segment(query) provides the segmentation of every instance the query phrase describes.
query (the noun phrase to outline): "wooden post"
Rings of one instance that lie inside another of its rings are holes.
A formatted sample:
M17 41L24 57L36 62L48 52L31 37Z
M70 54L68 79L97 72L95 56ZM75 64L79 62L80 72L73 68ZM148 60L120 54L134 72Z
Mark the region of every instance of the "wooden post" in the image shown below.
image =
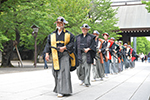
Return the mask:
M17 47L17 45L15 45L16 50L20 61L21 63L21 67L23 67L23 65L21 57Z

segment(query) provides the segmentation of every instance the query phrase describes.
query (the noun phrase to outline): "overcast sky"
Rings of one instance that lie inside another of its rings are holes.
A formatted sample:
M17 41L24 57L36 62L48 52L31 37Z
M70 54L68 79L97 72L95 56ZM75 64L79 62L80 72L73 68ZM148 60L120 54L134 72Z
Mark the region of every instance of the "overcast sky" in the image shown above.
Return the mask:
M150 41L150 37L146 37L149 41Z

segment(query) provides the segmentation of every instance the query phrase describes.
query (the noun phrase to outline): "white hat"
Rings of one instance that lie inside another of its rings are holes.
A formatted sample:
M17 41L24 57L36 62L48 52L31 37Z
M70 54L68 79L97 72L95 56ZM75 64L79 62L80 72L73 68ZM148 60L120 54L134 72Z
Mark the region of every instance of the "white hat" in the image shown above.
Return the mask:
M81 29L84 28L90 29L91 28L88 24L84 24L80 27Z
M67 22L63 17L59 16L61 17L58 17L55 23L58 22L62 22L66 24L68 24L68 20Z
M97 30L93 30L95 31L92 33L100 34Z

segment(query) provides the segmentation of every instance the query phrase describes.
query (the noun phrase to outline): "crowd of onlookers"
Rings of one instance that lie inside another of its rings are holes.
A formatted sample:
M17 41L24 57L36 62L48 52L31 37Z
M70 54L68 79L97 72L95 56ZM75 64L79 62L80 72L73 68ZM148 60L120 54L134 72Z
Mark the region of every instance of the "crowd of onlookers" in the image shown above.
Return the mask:
M139 58L143 63L145 61L146 64L147 60L149 64L150 62L150 51L147 56L146 54L144 55L143 53L139 54Z

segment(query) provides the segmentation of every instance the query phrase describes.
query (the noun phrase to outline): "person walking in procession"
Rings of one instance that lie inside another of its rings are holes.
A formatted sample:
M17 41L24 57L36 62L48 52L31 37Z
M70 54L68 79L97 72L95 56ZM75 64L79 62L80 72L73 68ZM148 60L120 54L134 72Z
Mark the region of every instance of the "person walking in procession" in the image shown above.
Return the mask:
M110 40L108 40L109 34L105 32L106 33L102 34L104 38L105 41L103 42L102 47L99 51L100 52L102 52L104 59L105 73L106 77L108 77L108 75L110 72L109 68L110 70L109 66L110 68L111 54L113 52L114 46L112 46L114 42Z
M90 28L91 27L87 24L83 24L82 27L80 27L82 31L82 33L76 36L75 46L75 50L79 60L79 67L77 69L77 75L80 81L81 81L80 85L84 85L82 84L84 83L86 87L89 87L90 83L90 73L91 65L93 62L93 58L95 57L96 51L96 47L95 36L91 34L88 33L88 32Z
M128 55L130 58L130 60L131 66L129 67L134 68L135 66L136 53L130 45L129 44L129 50Z
M118 70L116 66L117 60L118 58L116 54L117 52L117 45L119 47L115 42L115 38L113 37L111 37L110 41L111 39L114 43L113 42L114 48L112 54L110 66L110 73L113 74L117 74L118 72Z
M48 62L49 58L49 54L52 53L52 58L53 62L52 67L52 71L55 81L55 87L53 91L56 93L58 97L63 97L65 95L70 95L72 92L71 76L70 73L70 61L69 57L68 52L70 53L73 52L74 42L74 35L70 32L66 30L65 31L64 25L69 23L62 17L58 17L55 23L56 23L56 31L52 32L49 36L48 34L47 43L45 47L46 57L45 57Z
M122 72L124 68L123 67L123 63L125 58L124 57L124 47L122 45L122 41L119 41L119 45L120 49L119 51L120 55L120 64L121 72Z
M100 33L96 30L93 32L93 36L94 35L97 37L95 39L97 52L96 55L95 60L94 58L95 63L93 65L93 71L92 69L93 73L93 81L92 79L93 82L96 81L96 78L100 78L101 82L103 80L104 74L104 63L103 65L104 61L103 63L103 57L101 53L100 51L99 53L99 49L101 49L102 45L102 44L104 40L100 39L99 36Z
M127 43L124 43L124 56L123 54L124 58L124 61L125 69L128 69L130 65L129 63L130 63L128 59L127 58L128 53L127 52L127 45L128 47Z

